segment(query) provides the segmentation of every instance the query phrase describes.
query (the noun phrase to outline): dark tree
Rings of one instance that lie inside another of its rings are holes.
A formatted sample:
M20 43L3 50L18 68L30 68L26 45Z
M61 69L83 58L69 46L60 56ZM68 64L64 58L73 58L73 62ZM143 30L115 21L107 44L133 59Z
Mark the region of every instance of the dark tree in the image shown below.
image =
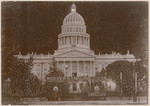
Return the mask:
M14 54L18 51L20 46L19 42L15 42L12 40L13 38L11 35L7 40L5 35L3 35L2 38L2 72L2 86L3 84L5 85L7 83L5 83L7 79L10 79L10 83L9 94L11 96L25 96L38 95L39 91L39 87L40 83L37 77L32 74L31 71L31 70L33 66L32 61L33 63L33 59L31 56L29 59L25 60L17 58ZM18 43L18 46L11 46L15 43ZM3 96L8 96L3 93L2 92ZM2 89L5 89L3 85L2 87Z
M68 94L69 86L69 84L65 81L67 80L62 81L58 81L57 83L57 81L51 82L50 83L47 79L46 82L43 89L44 89L43 95L45 95L51 100L55 99L54 98L54 93L53 89L56 85L58 88L58 96L62 98L62 99L66 99ZM48 77L57 78L61 78L59 77L64 78L64 72L63 74L62 70L58 69L57 64L57 63L54 57L53 58L50 68L49 72L46 76L46 79L50 78Z
M138 77L138 81L142 79L146 72L142 64L139 64L142 62L135 62L135 63L127 61L117 61L113 62L112 64L110 64L106 67L107 77L108 78L109 78L115 81L118 87L119 85L122 90L124 92L122 93L129 96L133 94L134 88L134 82L135 84L134 80L135 82L134 72L137 72L138 73L137 77L138 75L137 79Z

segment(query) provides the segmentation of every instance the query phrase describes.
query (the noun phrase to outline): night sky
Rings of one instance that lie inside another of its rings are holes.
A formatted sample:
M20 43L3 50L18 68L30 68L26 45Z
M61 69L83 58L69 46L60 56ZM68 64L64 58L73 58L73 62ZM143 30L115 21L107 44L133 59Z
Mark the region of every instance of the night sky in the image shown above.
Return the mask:
M123 54L126 54L128 49L132 53L137 57L141 57L143 54L147 54L148 36L148 2L74 2L75 6L76 4L77 12L84 18L87 28L87 32L91 37L91 48L97 55L98 52L105 53L111 53L112 51ZM64 19L66 15L70 13L70 9L73 2L2 2L2 48L5 47L15 48L14 54L20 51L24 54L33 52L39 54L47 54L48 52L52 54L57 48L57 37L61 32L61 27Z

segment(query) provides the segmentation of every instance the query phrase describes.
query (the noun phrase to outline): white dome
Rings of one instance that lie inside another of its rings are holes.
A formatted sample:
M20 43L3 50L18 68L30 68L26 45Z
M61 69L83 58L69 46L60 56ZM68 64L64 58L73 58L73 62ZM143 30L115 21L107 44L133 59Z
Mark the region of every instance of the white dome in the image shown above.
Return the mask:
M86 33L86 27L85 22L81 15L76 12L76 6L73 4L71 8L71 12L64 18L63 25L61 27L61 32L58 36L58 45L59 51L64 50L72 49L74 47L80 49L89 50L90 46L90 35Z
M74 23L72 24L76 23L81 25L85 25L85 24L84 20L82 16L76 12L76 6L73 4L71 8L71 13L70 13L64 18L63 25L70 24L71 24Z
M71 12L71 13L67 15L64 19L63 24L64 25L72 23L77 23L81 25L85 25L84 19L83 19L81 15L75 12Z

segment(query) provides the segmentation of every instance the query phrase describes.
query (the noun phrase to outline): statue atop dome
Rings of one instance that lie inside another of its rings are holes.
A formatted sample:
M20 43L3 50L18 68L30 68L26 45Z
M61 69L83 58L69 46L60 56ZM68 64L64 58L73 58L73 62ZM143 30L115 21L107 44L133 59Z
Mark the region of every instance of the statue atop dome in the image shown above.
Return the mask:
M76 7L74 3L71 8L71 12L76 12Z

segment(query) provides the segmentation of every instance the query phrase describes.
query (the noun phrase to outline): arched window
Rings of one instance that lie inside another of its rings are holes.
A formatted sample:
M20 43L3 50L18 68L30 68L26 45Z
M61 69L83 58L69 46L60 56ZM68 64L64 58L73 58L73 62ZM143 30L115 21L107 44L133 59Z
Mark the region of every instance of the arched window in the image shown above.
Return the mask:
M82 41L82 45L83 43L83 37L81 37Z
M72 20L72 14L70 20L71 22Z
M73 32L75 32L75 27L73 27Z
M63 45L63 37L62 39L62 47Z
M87 47L88 45L88 37L87 39Z
M69 28L67 28L67 32L69 32Z
M66 37L64 37L64 46L66 43Z
M71 43L71 37L69 37L70 39L70 45Z
M73 21L75 21L75 17L73 17Z
M79 32L81 32L81 28L79 26Z

